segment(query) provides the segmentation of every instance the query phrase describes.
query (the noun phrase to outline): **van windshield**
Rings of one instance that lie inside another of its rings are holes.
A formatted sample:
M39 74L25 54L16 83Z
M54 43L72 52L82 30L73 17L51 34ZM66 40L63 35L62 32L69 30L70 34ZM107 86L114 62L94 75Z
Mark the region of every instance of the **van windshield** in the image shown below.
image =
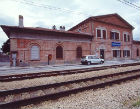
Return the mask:
M82 56L82 59L85 59L86 57L87 56Z

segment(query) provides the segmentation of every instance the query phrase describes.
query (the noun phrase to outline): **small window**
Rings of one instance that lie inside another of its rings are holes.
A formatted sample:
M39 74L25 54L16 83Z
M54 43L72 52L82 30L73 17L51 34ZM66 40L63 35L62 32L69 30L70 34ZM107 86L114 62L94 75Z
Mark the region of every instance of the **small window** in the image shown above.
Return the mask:
M102 28L97 28L96 31L96 36L97 38L101 38L106 39L106 30Z
M31 60L39 60L40 58L40 50L38 46L32 46L31 49Z
M63 59L63 48L61 46L57 46L56 49L56 59Z
M130 50L123 50L123 57L130 57Z
M124 42L129 42L130 40L130 35L129 37L128 33L126 33L122 36L124 37Z
M77 58L81 58L82 56L82 48L81 47L77 47L76 51L77 53Z
M137 56L139 56L139 49L137 47Z
M117 40L119 40L119 36L120 37L118 32L112 32L111 30L110 35L110 39Z
M113 50L113 57L119 58L120 56L121 58L121 50Z

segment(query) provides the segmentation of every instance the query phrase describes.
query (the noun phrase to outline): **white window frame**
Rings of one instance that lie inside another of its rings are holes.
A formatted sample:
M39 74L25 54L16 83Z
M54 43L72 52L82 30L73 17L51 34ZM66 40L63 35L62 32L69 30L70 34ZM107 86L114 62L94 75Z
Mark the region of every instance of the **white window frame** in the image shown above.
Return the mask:
M103 39L103 30L105 30L106 32L106 40L107 38L107 31L106 28L102 27L98 27L97 29L96 27L96 38L100 38L98 37L97 36L97 30L101 30L101 39Z
M112 29L111 32L114 32L119 33L119 41L120 39L120 31L118 30ZM115 40L117 39L113 39L111 40Z
M30 56L31 60L40 60L40 47L36 45L32 45L30 51L31 58ZM33 54L31 53L33 53L32 49L34 48L32 47L37 47L38 48L38 52L36 53L38 53L38 57L37 58L33 56Z

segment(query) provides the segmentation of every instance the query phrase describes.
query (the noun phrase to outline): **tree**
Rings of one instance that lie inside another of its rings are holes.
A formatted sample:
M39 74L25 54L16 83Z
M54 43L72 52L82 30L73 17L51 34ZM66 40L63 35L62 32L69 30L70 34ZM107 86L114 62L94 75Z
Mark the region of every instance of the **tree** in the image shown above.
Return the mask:
M1 47L2 52L8 54L10 51L10 39L7 40L7 41L3 43L2 48Z

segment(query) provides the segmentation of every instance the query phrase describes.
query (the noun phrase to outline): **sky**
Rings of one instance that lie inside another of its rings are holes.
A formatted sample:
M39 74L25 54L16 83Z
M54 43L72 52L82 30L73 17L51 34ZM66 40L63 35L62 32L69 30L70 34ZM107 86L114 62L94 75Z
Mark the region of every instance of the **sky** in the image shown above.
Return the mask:
M29 27L37 27L50 28L50 30L54 24L58 29L61 25L66 27L66 31L67 30L89 17L93 16L117 13L121 16L135 28L133 31L133 36L134 40L140 40L140 10L134 8L122 3L117 0L0 0L0 25L18 26L18 17L19 15L23 15L24 19L24 26ZM0 29L0 49L2 45L8 38L1 28ZM127 0L138 6L140 6L140 0Z

